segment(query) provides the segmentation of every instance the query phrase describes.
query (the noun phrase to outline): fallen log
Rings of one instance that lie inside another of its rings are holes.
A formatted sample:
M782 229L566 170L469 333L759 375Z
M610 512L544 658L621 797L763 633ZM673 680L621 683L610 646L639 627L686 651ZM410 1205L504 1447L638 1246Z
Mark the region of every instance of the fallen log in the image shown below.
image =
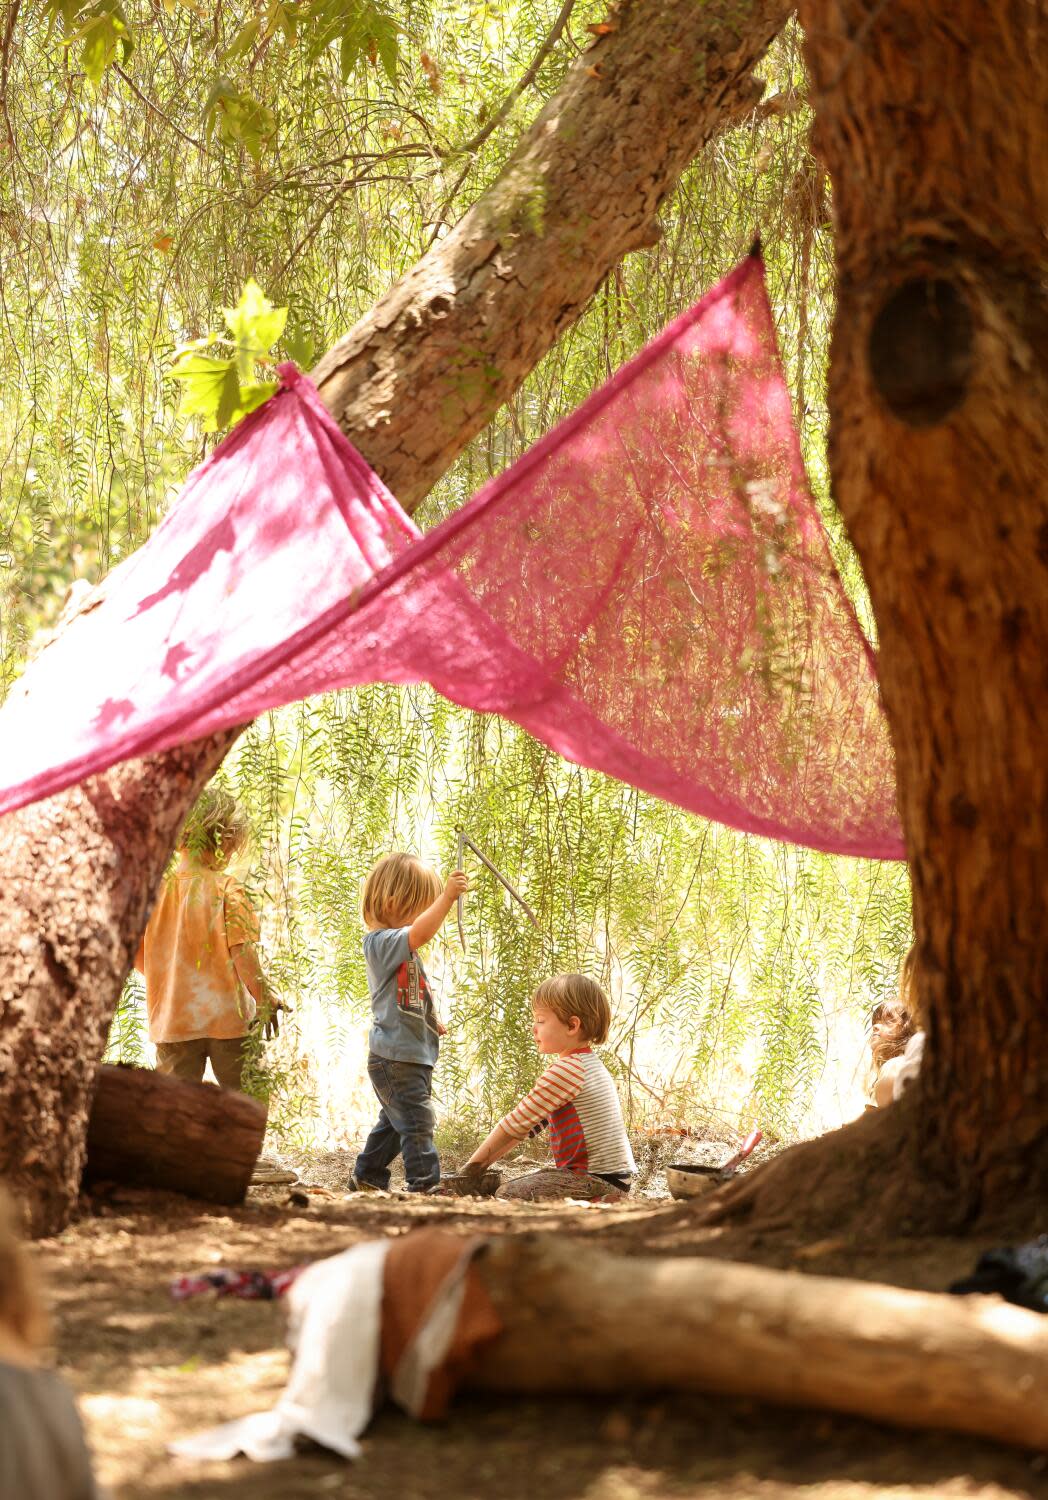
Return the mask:
M89 1118L84 1182L87 1187L102 1180L169 1190L223 1204L242 1203L265 1135L267 1112L265 1106L245 1094L202 1083L190 1082L147 1069L102 1065Z
M717 1392L848 1413L907 1427L950 1429L1038 1449L1048 1449L1048 1319L990 1297L963 1298L697 1258L622 1257L551 1236L527 1235L495 1240L475 1264L504 1330L477 1358L466 1381L471 1387L520 1393L668 1391Z

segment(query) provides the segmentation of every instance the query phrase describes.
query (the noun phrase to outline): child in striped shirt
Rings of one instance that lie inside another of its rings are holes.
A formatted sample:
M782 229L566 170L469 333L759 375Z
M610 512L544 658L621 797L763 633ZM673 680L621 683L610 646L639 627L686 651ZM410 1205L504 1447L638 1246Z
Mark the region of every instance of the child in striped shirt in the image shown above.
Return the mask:
M533 1033L539 1053L556 1055L531 1091L498 1123L467 1164L466 1170L481 1170L499 1159L535 1130L548 1122L554 1160L559 1170L591 1175L627 1192L635 1165L613 1079L590 1045L604 1043L611 1024L610 1004L601 987L581 974L565 974L541 983L532 999Z

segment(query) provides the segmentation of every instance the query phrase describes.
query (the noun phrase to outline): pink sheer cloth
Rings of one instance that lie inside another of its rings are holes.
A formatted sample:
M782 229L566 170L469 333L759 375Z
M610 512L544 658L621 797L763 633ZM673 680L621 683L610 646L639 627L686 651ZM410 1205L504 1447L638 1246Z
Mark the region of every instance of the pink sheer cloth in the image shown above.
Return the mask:
M426 681L465 707L511 718L561 754L722 823L835 853L901 858L891 747L878 695L873 658L836 573L804 473L758 256L750 257L510 469L424 538L335 425L307 379L285 365L282 390L229 436L190 478L179 500L146 544L106 578L104 598L41 651L0 712L0 813L50 794L116 762L198 737L302 697L358 683Z

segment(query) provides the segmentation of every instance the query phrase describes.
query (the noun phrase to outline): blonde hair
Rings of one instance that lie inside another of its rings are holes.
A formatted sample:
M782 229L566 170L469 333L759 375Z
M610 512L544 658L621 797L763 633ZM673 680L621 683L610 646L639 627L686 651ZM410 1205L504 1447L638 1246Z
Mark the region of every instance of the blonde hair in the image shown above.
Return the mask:
M532 1004L550 1010L564 1025L569 1025L573 1016L580 1020L583 1038L599 1045L606 1040L611 1024L611 1007L605 992L592 980L582 974L572 973L558 975L541 983L534 993Z
M229 857L244 845L248 837L249 827L246 815L234 796L222 787L208 786L203 792L189 814L180 834L179 847L198 857Z
M375 865L366 879L362 900L362 914L365 925L375 928L388 928L406 925L428 907L441 893L444 887L439 874L411 854L395 853L386 856Z
M0 1324L31 1352L43 1345L48 1338L48 1326L35 1274L27 1253L22 1244L13 1203L6 1191L0 1185Z

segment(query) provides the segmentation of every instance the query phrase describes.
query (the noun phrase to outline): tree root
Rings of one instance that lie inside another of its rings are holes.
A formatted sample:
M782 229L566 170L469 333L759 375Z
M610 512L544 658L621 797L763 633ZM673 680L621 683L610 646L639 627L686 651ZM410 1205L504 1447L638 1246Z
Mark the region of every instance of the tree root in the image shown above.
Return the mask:
M970 1225L976 1207L971 1193L962 1191L958 1183L924 1175L916 1151L916 1099L909 1097L886 1109L869 1112L856 1121L816 1139L793 1146L701 1202L693 1222L703 1226L745 1225L754 1230L795 1227L807 1233L882 1232L891 1235L919 1233L956 1233Z

